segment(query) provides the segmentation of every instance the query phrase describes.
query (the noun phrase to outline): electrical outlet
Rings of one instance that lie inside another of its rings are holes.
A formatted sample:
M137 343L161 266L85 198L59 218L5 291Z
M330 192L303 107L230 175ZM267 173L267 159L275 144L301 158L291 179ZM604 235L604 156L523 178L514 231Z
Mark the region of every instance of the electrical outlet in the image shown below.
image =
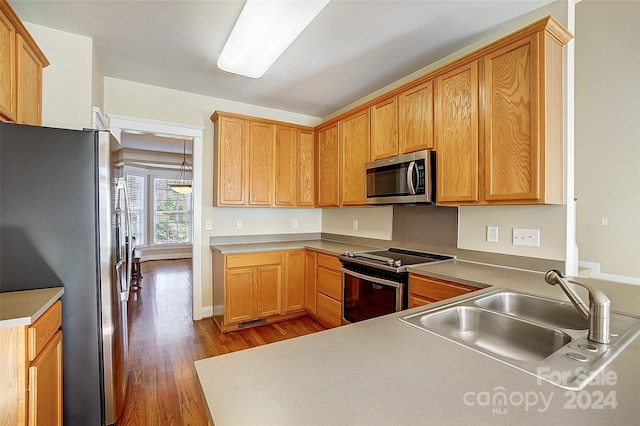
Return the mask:
M358 220L353 220L352 223L352 229L354 230L358 230Z
M239 229L243 229L243 221L242 219L238 219L236 223L236 228Z
M205 230L212 230L212 220L205 220Z
M291 226L291 227L295 229L296 228L298 227L298 220L296 219L292 219Z
M487 226L486 231L486 241L488 242L492 242L497 243L498 241L498 227L496 226Z
M540 247L540 229L513 229L513 239L512 241L513 245L523 246L527 246Z

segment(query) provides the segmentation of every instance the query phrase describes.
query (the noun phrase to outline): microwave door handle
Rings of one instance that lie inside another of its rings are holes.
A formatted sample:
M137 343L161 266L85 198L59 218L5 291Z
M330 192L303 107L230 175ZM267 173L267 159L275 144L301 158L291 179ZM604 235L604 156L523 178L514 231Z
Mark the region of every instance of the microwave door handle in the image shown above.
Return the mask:
M416 191L413 177L416 165L416 161L411 161L407 170L407 174L406 178L407 184L409 190L409 194L414 195L416 194Z

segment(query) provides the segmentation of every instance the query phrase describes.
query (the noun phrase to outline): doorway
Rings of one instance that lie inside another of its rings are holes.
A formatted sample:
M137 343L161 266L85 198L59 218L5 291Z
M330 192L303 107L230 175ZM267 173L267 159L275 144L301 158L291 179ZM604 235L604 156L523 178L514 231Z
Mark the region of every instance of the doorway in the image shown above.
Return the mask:
M192 320L202 320L202 252L203 248L202 233L202 174L203 126L197 126L159 121L133 117L109 114L109 126L107 127L103 116L98 108L94 108L94 124L99 129L108 129L121 142L124 134L135 134L142 135L152 141L154 137L166 143L172 139L181 141L188 140L192 141L192 225L192 237L191 248L192 270Z

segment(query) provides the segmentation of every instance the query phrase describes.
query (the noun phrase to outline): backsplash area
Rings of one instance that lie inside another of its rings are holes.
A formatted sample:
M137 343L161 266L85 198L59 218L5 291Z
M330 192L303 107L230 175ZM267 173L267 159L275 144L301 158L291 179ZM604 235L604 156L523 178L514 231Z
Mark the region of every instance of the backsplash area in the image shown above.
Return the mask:
M398 206L393 206L393 217L392 240L401 242L425 244L432 246L444 247L456 249L458 240L458 207L444 207L429 205L414 205Z

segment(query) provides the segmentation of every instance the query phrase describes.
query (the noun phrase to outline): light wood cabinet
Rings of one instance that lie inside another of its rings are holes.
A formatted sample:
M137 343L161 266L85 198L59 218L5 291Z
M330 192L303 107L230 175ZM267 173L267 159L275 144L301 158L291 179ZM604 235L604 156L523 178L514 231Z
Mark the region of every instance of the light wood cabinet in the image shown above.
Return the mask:
M317 252L306 250L305 253L305 308L307 312L313 315L316 315L317 293Z
M249 204L256 206L269 206L273 204L274 196L274 162L275 140L275 125L258 122L250 121L249 140L249 162L248 166L249 180Z
M562 48L572 36L554 20L547 19L533 25L528 36L511 36L495 44L473 62L458 67L437 79L436 88L436 132L438 204L560 204L564 203L563 156Z
M370 161L370 129L369 110L367 109L340 121L339 125L340 145L341 149L340 160L341 165L340 172L341 179L340 182L340 205L344 206L359 205L365 205L365 164Z
M338 137L338 125L336 124L318 132L318 158L317 205L320 207L336 207L340 205L340 147Z
M217 181L214 186L216 205L245 205L248 187L246 179L248 142L247 135L247 121L240 118L221 115L218 117L214 114L216 126L215 133L215 150L217 171L216 175Z
M398 98L394 97L385 100L371 107L370 111L371 117L371 160L376 160L391 157L397 155L399 151L398 134Z
M513 42L485 56L484 61L484 89L486 98L484 128L484 200L490 203L534 203L561 204L564 198L563 177L562 81L562 44L545 32L540 32L524 39Z
M312 130L306 127L217 111L211 117L215 127L214 138L215 151L214 190L214 202L216 206L251 206L262 207L271 206L294 207L298 206L313 207L315 202L315 144Z
M305 257L305 250L292 250L284 252L284 262L285 268L283 300L283 313L287 313L305 310Z
M408 288L408 307L411 308L439 301L478 290L480 288L444 280L414 274L410 274Z
M23 426L28 425L33 426L50 425L61 426L63 413L62 388L62 333L60 329L62 321L62 306L59 299L31 325L0 329L0 376L3 388L0 394L1 420L2 424Z
M276 126L275 167L275 202L276 206L291 207L296 205L296 171L298 164L298 156L297 152L298 138L298 130L293 128L282 126Z
M299 131L298 155L295 163L297 167L297 172L296 205L302 207L311 207L315 206L315 179L316 175L315 160L315 139L313 131Z
M479 121L478 112L479 93L478 84L478 65L475 61L459 67L439 77L436 81L436 144L437 199L439 203L479 200L478 177L478 125Z
M282 252L265 252L263 253L225 255L224 290L224 325L228 326L233 324L247 322L273 315L281 314L282 284Z
M5 0L0 0L0 120L35 125L41 125L42 85L42 69L50 64L15 13Z
M433 81L429 80L414 87L409 88L398 95L398 115L399 153L401 154L434 148L434 99Z
M330 327L336 327L342 325L342 274L340 270L341 264L336 256L329 255L322 253L317 253L317 265L316 276L317 280L316 311L316 318L324 325Z
M251 326L294 318L305 314L305 250L296 250L274 251L224 255L216 251L214 255L214 299L221 285L223 302L222 315L214 316L214 320L223 332Z

